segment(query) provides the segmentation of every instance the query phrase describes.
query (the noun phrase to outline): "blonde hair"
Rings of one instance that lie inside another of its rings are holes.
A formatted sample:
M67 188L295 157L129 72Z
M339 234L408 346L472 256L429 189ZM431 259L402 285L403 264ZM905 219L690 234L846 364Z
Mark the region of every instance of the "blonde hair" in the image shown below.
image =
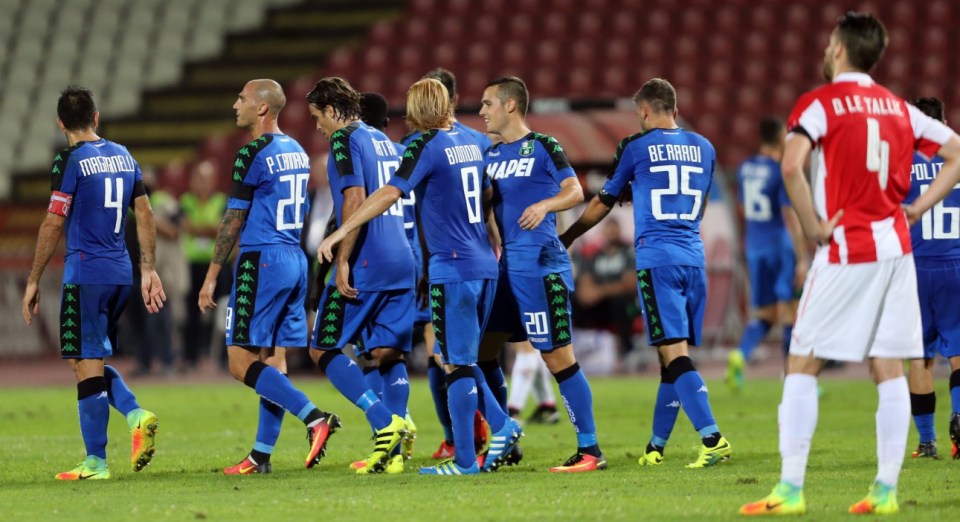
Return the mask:
M447 89L440 81L433 79L421 79L413 84L408 91L406 109L407 113L406 117L407 123L410 128L418 131L425 132L431 129L449 127L453 121L453 107L450 101Z

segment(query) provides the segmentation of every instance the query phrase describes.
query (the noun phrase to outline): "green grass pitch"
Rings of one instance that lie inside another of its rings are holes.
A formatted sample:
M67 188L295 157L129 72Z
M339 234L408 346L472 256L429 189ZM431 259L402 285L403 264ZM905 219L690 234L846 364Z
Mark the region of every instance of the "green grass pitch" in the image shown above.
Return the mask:
M751 380L742 395L731 395L720 382L709 382L713 407L720 427L735 449L731 460L706 470L686 470L683 466L694 459L699 441L688 421L681 413L662 467L641 469L635 461L648 438L656 380L648 378L592 379L599 437L610 466L606 472L567 476L552 475L546 469L565 460L574 451L575 439L567 419L554 426L530 425L522 441L525 457L520 466L473 477L419 477L415 469L428 463L441 438L425 380L412 381L411 411L420 429L414 457L403 475L356 476L348 466L373 448L363 414L320 378L299 377L294 380L321 407L340 414L346 426L329 441L328 455L316 469L302 469L306 446L303 424L288 415L273 460L273 475L226 478L220 470L239 461L251 447L255 433L257 401L252 391L237 383L133 386L141 404L159 415L158 452L151 466L135 475L129 467L129 441L124 420L112 411L108 457L114 479L97 482L56 482L52 476L84 459L73 386L3 390L0 408L0 490L5 518L11 520L285 520L308 518L312 520L508 520L512 519L733 520L740 505L766 495L779 477L776 410L781 388L779 380ZM867 381L826 380L807 481L808 520L850 519L845 509L865 494L875 473L875 388ZM938 428L942 461L918 461L907 457L900 485L901 520L950 519L960 505L960 462L950 461L946 423L949 397L941 382ZM917 444L912 430L908 450Z

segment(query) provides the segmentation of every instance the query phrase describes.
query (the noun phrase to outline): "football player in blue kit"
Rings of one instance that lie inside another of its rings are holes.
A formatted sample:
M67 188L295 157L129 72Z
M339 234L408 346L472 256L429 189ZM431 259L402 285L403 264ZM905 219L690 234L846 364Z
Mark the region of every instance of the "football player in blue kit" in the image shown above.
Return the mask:
M706 300L705 254L699 228L713 176L715 160L715 149L704 137L676 126L676 91L667 80L656 78L646 82L633 97L642 131L620 141L614 160L614 172L599 194L590 201L582 216L560 236L565 247L606 216L630 184L632 188L635 225L635 243L638 290L650 344L656 346L661 364L661 379L653 417L653 436L640 460L641 465L661 464L665 447L679 412L673 405L678 400L703 441L698 458L686 467L699 468L713 465L731 456L731 445L721 434L712 414L706 385L688 355L689 347L699 345Z
M960 341L960 307L956 306L956 297L960 292L960 208L960 191L956 188L926 213L910 230L917 276L924 344L924 359L911 359L908 379L912 414L919 437L919 446L912 456L938 458L934 420L936 400L933 382L933 363L937 353L949 360L951 371L949 385L952 407L949 425L953 459L960 459ZM937 156L928 158L915 151L913 161L910 190L905 202L912 202L929 187L930 183L943 166L943 159ZM936 98L922 98L910 102L928 116L945 123L943 102Z
M556 234L556 212L568 209L583 201L582 188L559 143L552 137L531 131L524 122L530 97L525 83L518 77L503 77L490 82L484 90L480 115L485 120L488 132L502 138L485 153L486 174L492 185L488 190L502 242L501 270L494 307L487 333L504 332L513 341L527 339L540 353L557 382L577 435L577 451L562 465L551 468L552 472L581 472L605 469L607 464L597 442L591 389L574 356L570 298L574 286L569 255Z
M435 459L448 459L454 455L454 442L447 398L446 381L441 354L435 348L435 337L429 317L424 325L424 336L430 355L428 362L427 375L433 401L438 418L444 431L444 439L432 456ZM491 363L480 362L478 366L490 382L491 388L504 409L506 406L505 381L502 370L495 360ZM436 68L426 73L422 78L438 80L447 90L451 107L455 111L459 100L456 78L452 72L444 68ZM482 152L491 146L491 141L487 135L461 123L454 116L452 127L468 138L473 138ZM488 428L482 415L478 414L475 418L476 449L481 452L485 447ZM405 205L405 220L408 216L414 219L405 223L416 223L415 214L416 194L412 192L403 200ZM401 139L401 144L406 146L421 136L421 131L415 129ZM417 260L418 267L422 267L422 260ZM407 228L408 238L412 229ZM422 271L418 271L419 278Z
M339 247L330 282L322 292L311 344L311 357L341 394L364 411L375 434L375 449L367 458L352 464L358 474L403 471L403 456L391 454L408 432L405 420L409 390L404 354L410 352L412 339L415 277L412 254L404 233L402 204L397 202L361 229L353 231ZM370 194L387 183L400 167L400 156L391 140L381 132L360 121L360 94L343 78L327 77L320 80L307 95L308 107L317 127L331 142L328 173L337 223L342 226ZM341 351L349 343L358 343L374 359L384 383L396 383L382 388L383 400L369 388L359 367Z
M456 445L453 459L420 470L420 474L443 475L477 474L481 471L474 449L473 417L480 405L493 431L489 452L483 467L485 471L494 470L512 450L522 434L519 425L502 410L493 394L481 379L477 379L476 363L480 338L492 306L498 277L497 263L487 235L482 202L484 184L482 152L474 140L452 126L453 111L446 88L437 80L423 79L411 86L407 100L407 121L410 126L421 131L421 136L408 145L400 168L386 186L373 193L340 228L323 242L319 252L326 260L333 257L332 248L361 226L398 203L404 195L416 190L423 236L428 250L429 296L435 333L447 374L448 400Z
M286 101L282 88L274 80L258 79L246 83L233 107L237 115L237 126L249 131L254 139L238 151L233 165L231 194L217 234L215 249L198 300L199 309L204 312L217 308L214 297L218 276L239 238L239 252L235 262L234 281L226 316L226 338L229 372L237 379L256 391L261 397L257 438L252 452L240 463L223 471L229 475L271 472L269 460L280 430L284 409L295 415L306 425L309 447L304 467L312 468L324 454L327 438L341 425L338 416L320 410L286 378L285 349L307 346L307 330L304 306L307 285L306 258L300 247L301 230L309 208L306 198L309 173L309 159L300 145L280 130L276 121Z
M744 219L745 255L749 276L753 318L746 325L738 348L729 352L725 381L734 392L743 389L745 367L755 348L777 322L783 324L782 345L785 360L789 347L798 301L798 293L805 279L809 262L800 224L787 196L779 164L783 151L786 131L784 122L776 118L763 118L759 126L761 144L759 152L745 160L738 169L739 199Z
M80 429L87 456L76 468L56 474L57 480L88 480L109 479L112 475L106 463L107 428L111 406L124 415L132 435L131 465L134 472L141 471L153 458L158 420L154 413L142 409L116 369L103 362L117 348L117 323L130 295L133 277L131 260L124 241L127 208L134 208L140 252L141 296L149 313L158 313L166 299L160 279L154 268L156 227L138 164L123 146L97 136L99 114L91 92L83 87L70 86L61 93L57 106L57 124L70 145L55 157L51 171L51 196L47 213L39 230L33 263L22 301L22 315L27 325L32 324L32 315L39 313L40 294L39 281L65 230L66 246L60 314L60 353L76 375Z

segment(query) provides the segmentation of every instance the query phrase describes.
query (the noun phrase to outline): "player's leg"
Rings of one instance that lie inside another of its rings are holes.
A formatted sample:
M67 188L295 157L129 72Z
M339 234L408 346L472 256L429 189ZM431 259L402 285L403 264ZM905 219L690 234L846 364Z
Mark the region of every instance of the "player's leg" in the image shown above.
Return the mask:
M453 459L435 466L420 468L420 474L433 475L448 475L473 474L481 472L473 448L473 418L479 404L476 374L471 365L475 363L479 347L482 318L478 317L478 304L482 298L482 281L469 281L457 283L436 283L430 285L431 309L436 342L444 361L447 381L447 395L454 439L456 443ZM448 330L456 334L448 336Z
M781 403L778 410L779 431L779 445L781 457L781 476L779 482L768 496L758 501L746 504L739 509L741 515L789 515L805 513L805 500L803 494L805 475L813 433L816 427L818 414L817 377L826 361L814 357L811 353L800 355L791 354L788 359Z
M533 395L537 408L527 421L533 423L539 423L554 424L559 422L560 418L557 411L556 402L556 397L553 388L553 382L552 375L542 358L538 357L536 369L533 381Z
M874 317L865 317L867 323L877 325L869 338L873 340L868 352L871 374L877 386L879 400L876 412L876 425L878 472L867 497L851 506L850 513L892 514L898 511L896 493L898 480L905 454L910 423L911 405L909 387L903 371L903 359L920 358L923 354L922 321L918 296L917 275L912 256L877 262L871 280L880 290L886 289L886 293L876 300ZM867 289L866 294L880 294Z
M368 465L358 472L366 473L370 471L379 473L385 469L389 454L400 441L407 428L402 417L393 415L375 393L367 387L361 371L355 362L341 352L349 342L358 338L361 328L379 312L385 296L384 292L363 292L355 299L346 300L334 286L328 286L321 297L310 352L311 359L327 376L331 383L343 396L362 410L375 434L375 450L368 458Z
M745 367L757 345L762 341L776 321L776 298L774 287L778 264L774 255L747 255L747 260L751 299L751 318L744 329L738 348L729 352L727 368L725 374L725 382L732 391L739 391L743 389Z
M364 349L360 344L354 345L354 353L357 364L359 365L367 387L383 400L383 383L377 362L372 353Z
M508 412L512 418L518 418L526 403L528 397L534 385L534 380L537 376L542 362L540 355L528 342L510 343L515 353L515 358L511 372L510 387L508 401Z
M111 478L106 462L107 427L109 418L109 405L106 382L103 376L103 359L91 359L69 358L67 360L77 379L77 397L80 429L86 452L86 459L73 469L56 474L57 480L101 479Z
M939 458L937 450L934 417L936 401L933 378L933 358L915 359L910 360L908 382L912 417L919 436L919 444L917 449L911 453L912 457L927 457L935 459Z
M949 432L952 444L952 450L951 454L954 459L960 459L960 356L951 356L949 359L951 370L951 374L949 380L949 385L951 400L951 406L952 410L949 425ZM959 347L955 346L951 349L956 351Z
M238 475L258 473L263 474L272 472L272 466L270 460L277 440L280 434L285 410L280 406L260 396L258 412L258 423L255 441L252 449L240 463L223 469L224 473L230 475ZM276 347L271 349L261 349L259 355L260 361L278 370L286 377L288 373L284 347Z

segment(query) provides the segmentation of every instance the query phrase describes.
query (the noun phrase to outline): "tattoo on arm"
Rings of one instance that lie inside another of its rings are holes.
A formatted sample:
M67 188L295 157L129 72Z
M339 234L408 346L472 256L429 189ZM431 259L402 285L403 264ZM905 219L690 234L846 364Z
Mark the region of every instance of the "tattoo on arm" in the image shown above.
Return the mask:
M227 209L223 217L216 237L214 253L212 262L221 265L225 264L230 255L248 214L248 210L238 209Z
M155 266L156 232L156 224L148 198L146 195L137 197L135 201L135 210L137 235L140 248L140 265L143 270L153 270Z

